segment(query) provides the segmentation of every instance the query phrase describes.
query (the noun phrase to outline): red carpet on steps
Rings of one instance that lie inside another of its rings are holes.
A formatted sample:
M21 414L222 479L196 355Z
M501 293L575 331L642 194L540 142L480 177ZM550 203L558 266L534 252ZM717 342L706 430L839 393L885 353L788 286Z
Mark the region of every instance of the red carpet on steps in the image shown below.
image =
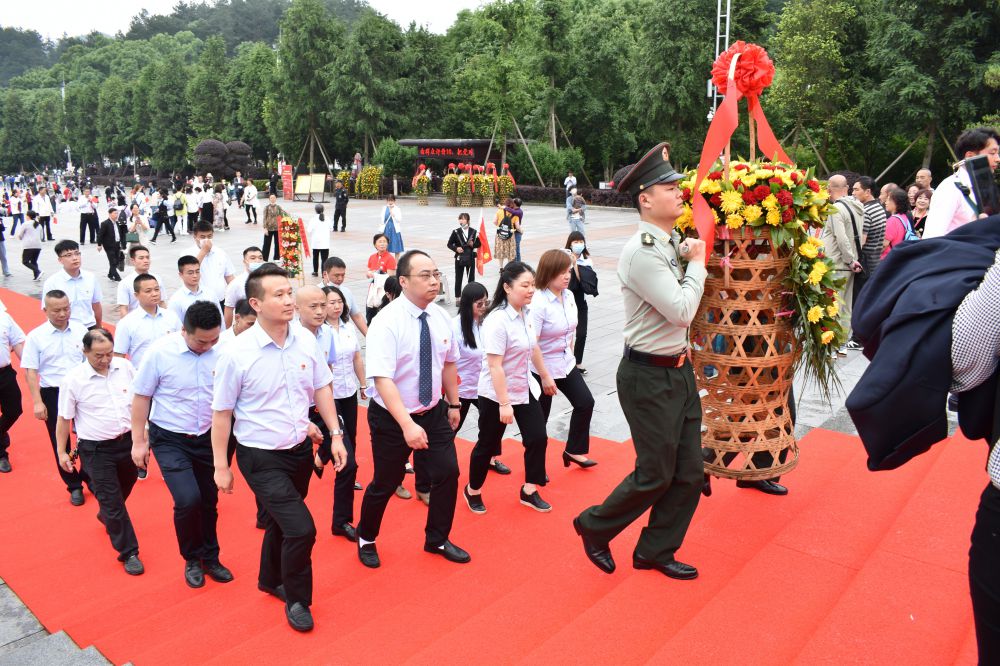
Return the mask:
M612 576L603 575L586 560L570 521L579 510L603 499L634 463L630 444L594 440L591 455L601 463L592 470L564 469L559 463L560 443L552 442L549 453L550 485L542 492L555 508L549 515L532 512L517 502L522 466L519 443L508 441L503 459L515 472L510 478L491 475L484 490L489 513L475 517L460 500L452 539L472 553L472 564L456 565L422 552L423 504L392 498L379 542L383 568L369 571L358 562L354 545L329 535L333 473L311 483L309 502L320 534L314 552L316 631L299 635L286 626L281 603L255 589L261 533L255 529L253 496L238 476L235 494L219 498L222 559L235 573L235 582L192 590L185 585L172 524L171 498L155 466L128 501L147 573L135 578L125 575L96 517L97 503L89 493L84 507L72 507L57 475L43 424L33 418L27 389L23 387L25 412L11 432L13 473L0 476L5 532L0 551L0 575L51 631L66 630L80 646L93 644L117 664L259 664L500 663L579 664L974 663L976 654L966 574L968 541L978 497L986 482L983 445L956 438L894 472L868 473L863 450L856 438L816 429L802 441L802 463L786 480L792 492L785 498L769 497L716 479L712 498L703 498L679 557L699 567L701 578L684 583L630 568L630 554L641 526L635 524L611 544L620 569ZM0 297L26 332L43 320L35 300L3 290ZM370 447L359 450L360 482L371 479ZM458 443L464 479L471 444ZM362 412L362 442L368 441Z

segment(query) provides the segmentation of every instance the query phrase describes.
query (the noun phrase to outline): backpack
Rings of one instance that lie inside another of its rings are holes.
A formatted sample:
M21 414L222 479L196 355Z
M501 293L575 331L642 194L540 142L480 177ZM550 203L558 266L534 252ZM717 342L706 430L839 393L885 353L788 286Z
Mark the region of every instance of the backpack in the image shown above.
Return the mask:
M183 198L180 196L176 196L173 202L173 210L177 211L181 210L185 208L185 204Z
M914 231L909 219L906 215L898 216L904 227L904 235L903 242L910 241L920 240L920 238Z
M513 223L511 214L509 212L505 212L503 217L498 226L497 233L497 237L504 240L511 238L513 234Z

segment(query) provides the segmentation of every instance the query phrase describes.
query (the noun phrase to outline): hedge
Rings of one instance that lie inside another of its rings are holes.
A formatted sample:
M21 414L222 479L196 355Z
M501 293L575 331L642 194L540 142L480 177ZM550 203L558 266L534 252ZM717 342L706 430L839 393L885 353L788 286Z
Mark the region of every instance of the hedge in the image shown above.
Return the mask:
M515 189L515 196L520 197L525 202L540 203L565 204L567 197L566 191L562 188L553 188L518 184ZM578 188L578 192L589 205L616 207L632 207L631 198L614 190L605 190L589 188Z

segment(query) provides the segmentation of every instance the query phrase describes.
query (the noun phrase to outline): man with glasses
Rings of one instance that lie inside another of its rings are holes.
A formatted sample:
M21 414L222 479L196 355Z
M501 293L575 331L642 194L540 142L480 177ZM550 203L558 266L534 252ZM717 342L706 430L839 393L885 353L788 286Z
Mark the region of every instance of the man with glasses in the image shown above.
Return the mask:
M79 323L89 329L99 328L102 324L102 292L93 272L81 270L82 260L79 244L71 240L62 240L57 243L54 249L62 269L46 279L42 291L43 295L55 290L64 292L69 299L71 311L70 319ZM44 302L40 306L44 310Z

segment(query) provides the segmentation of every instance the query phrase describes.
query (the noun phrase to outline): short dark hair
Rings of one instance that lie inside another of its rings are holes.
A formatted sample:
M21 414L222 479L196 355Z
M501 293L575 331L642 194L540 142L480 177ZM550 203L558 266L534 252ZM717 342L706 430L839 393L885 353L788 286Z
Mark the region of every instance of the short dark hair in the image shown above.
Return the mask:
M68 239L63 239L55 244L54 251L58 258L65 252L69 251L78 250L80 249L79 244L75 241Z
M892 199L896 209L896 213L903 214L907 213L910 209L909 198L907 192L897 186L890 189L887 193L887 198Z
M409 277L410 265L414 256L421 255L426 257L430 256L425 252L418 249L414 249L406 252L400 257L397 263L397 270L396 275L404 277Z
M45 299L57 299L68 298L68 295L64 291L57 289L53 289L45 293Z
M336 256L332 256L325 260L322 268L323 272L328 272L334 268L342 268L346 270L346 263L340 258Z
M261 248L254 246L250 246L245 248L242 255L245 259L247 255L252 252L262 252Z
M31 210L27 211L26 215L30 220L34 220L38 217L38 213L34 210Z
M135 256L138 252L143 251L149 252L149 249L147 247L140 244L138 244L131 247L128 252L130 258L134 260Z
M388 243L388 237L386 234L382 233L378 233L373 236L372 242L374 246L380 238L385 238Z
M179 258L177 263L178 267L178 273L183 272L185 266L192 265L201 265L197 258L191 255L184 255Z
M341 321L347 323L350 318L350 309L342 291L337 286L324 286L322 289L326 295L333 293L339 296L343 302L343 308L340 317Z
M989 140L993 139L1000 143L1000 135L995 128L983 126L964 131L958 138L954 147L956 156L960 159L964 159L967 152L978 152L985 148Z
M469 220L471 219L469 214L465 212L463 212L459 214L458 218L461 219Z
M256 317L256 313L250 305L248 299L244 298L242 299L238 300L234 308L234 315L244 317L252 315Z
M874 179L869 176L861 176L854 182L857 184L863 189L867 191L871 192L875 189L875 184Z
M272 263L266 263L250 273L246 283L245 292L248 300L255 298L259 300L263 298L264 294L262 283L264 278L272 276L283 277L288 278L289 276L286 270Z
M188 334L192 334L196 329L207 330L221 327L222 323L222 317L218 308L218 304L209 301L199 300L191 304L188 308L185 314L183 323L184 329Z
M134 292L138 294L141 288L142 283L150 281L157 281L155 277L147 273L139 274L133 281Z
M99 338L113 344L114 340L112 335L106 328L95 328L90 330L83 336L83 347L85 351L90 351L93 345Z
M205 222L198 222L194 227L192 233L196 234L199 233L214 233L214 228L211 223Z

